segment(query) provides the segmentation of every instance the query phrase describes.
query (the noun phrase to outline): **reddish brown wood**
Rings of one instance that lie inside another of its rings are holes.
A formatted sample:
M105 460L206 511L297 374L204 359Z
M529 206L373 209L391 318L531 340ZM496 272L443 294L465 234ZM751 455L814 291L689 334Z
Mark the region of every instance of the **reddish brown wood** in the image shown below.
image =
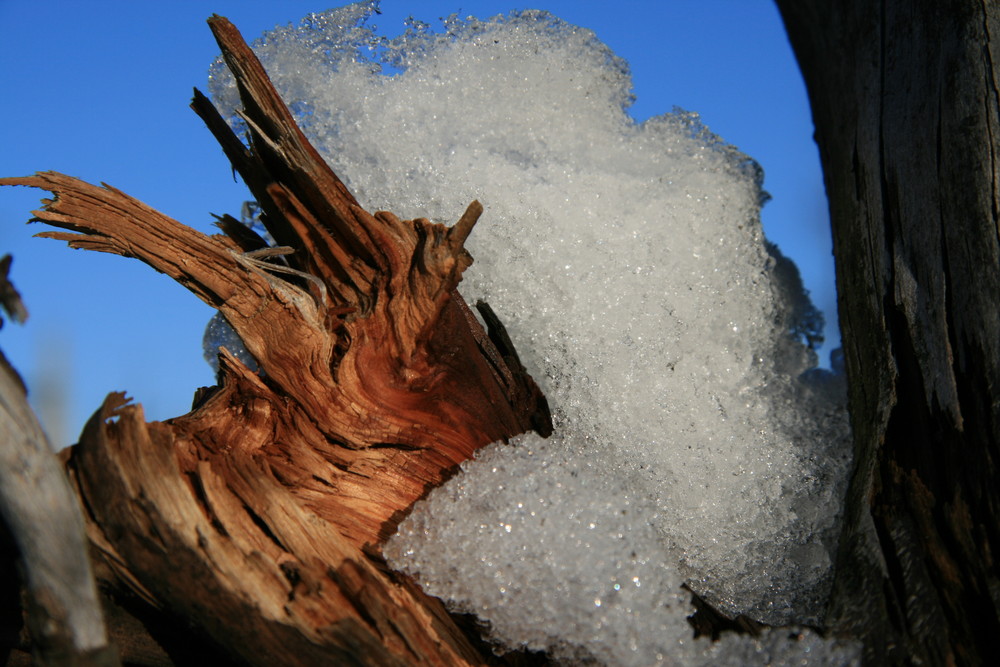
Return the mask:
M220 386L203 392L193 412L163 423L146 423L140 407L113 393L91 420L66 464L88 514L88 534L101 560L104 585L139 596L154 607L186 619L239 659L261 665L354 664L475 664L483 661L440 604L385 568L377 548L413 503L452 474L479 447L530 429L546 434L552 429L544 399L521 365L495 317L485 308L492 330L487 334L454 289L473 260L462 246L483 209L474 201L453 227L364 210L304 137L236 29L221 17L209 21L240 89L250 140L244 147L200 92L193 102L262 207L267 228L283 248L266 250L230 218L219 220L225 235L206 236L169 218L110 186L99 187L53 172L0 180L0 184L39 187L55 194L34 219L64 229L39 236L67 241L71 246L135 257L175 279L225 316L260 365L256 374L225 351L220 355Z

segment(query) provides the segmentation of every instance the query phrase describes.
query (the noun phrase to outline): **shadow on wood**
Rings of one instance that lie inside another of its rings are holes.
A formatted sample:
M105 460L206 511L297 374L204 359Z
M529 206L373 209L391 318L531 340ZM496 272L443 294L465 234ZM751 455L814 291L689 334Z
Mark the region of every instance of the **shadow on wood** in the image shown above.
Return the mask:
M828 619L832 632L864 640L866 664L991 665L1000 651L1000 572L996 560L1000 547L1000 317L1000 160L1000 4L975 0L843 0L777 0L808 89L830 206L855 455Z

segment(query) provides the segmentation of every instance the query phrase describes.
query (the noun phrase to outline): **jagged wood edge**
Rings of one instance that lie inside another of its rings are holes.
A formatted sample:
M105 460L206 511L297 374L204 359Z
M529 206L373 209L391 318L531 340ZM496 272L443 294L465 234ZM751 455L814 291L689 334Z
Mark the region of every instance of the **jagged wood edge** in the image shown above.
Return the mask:
M231 540L238 532L249 549L244 558L293 543L277 537L274 529L281 521L269 522L257 512L253 521L226 526L216 509L246 501L237 490L221 486L211 491L212 476L195 456L184 459L199 444L185 440L184 421L152 426L151 436L138 409L122 406L123 397L112 396L92 421L68 463L90 513L93 542L124 580L155 602L194 613L191 618L210 624L225 616L206 612L196 590L194 609L179 586L151 593L136 579L149 577L144 558L209 550L213 540ZM317 316L326 304L290 281L282 281L240 252L243 247L222 237L206 238L107 185L102 189L50 171L27 178L0 179L0 184L37 186L57 193L35 219L72 231L41 234L79 247L135 257L170 275L239 324L248 304L254 306L253 319L289 320L306 335L330 323ZM276 599L296 600L309 609L302 617L333 613L324 627L346 620L350 629L321 638L320 649L306 627L278 625L282 655L274 655L274 646L256 640L275 635L252 623L227 641L228 625L212 634L236 654L259 664L307 664L316 658L357 659L360 654L369 664L393 664L399 659L435 664L463 664L480 661L437 602L423 597L409 582L397 580L379 567L377 556L339 545L352 555L340 559L338 567L310 571L314 565L295 558L283 560L277 576L264 578L281 589ZM350 211L369 225L376 220L405 233L416 231L436 240L432 248L446 259L441 285L430 290L431 300L465 324L475 324L464 304L451 293L460 271L471 261L460 247L479 214L474 205L461 220L453 236L447 228L424 221L403 222L386 213L370 216L359 208ZM150 480L167 487L171 478L176 498L163 498L164 507L177 508L177 500L195 504L217 534L199 528L191 538L189 515L172 524L151 502ZM323 587L300 586L305 581L319 582L333 575L337 585L326 590L365 598L360 606L339 604L334 613L314 594ZM223 377L253 395L267 392L235 359L223 354ZM266 186L285 211L302 212L288 188L271 182ZM95 472L109 469L116 448L133 458L115 479ZM323 529L298 548L304 553L334 530L313 518L304 523ZM475 335L473 345L494 364L499 356L488 337ZM273 369L268 384L294 386L280 371L289 365L287 354ZM237 590L216 590L211 603L222 610L240 594ZM177 472L166 462L175 454L200 475ZM341 572L365 572L363 585L351 587ZM149 538L122 528L142 523L155 527ZM251 351L266 352L266 347L241 331ZM241 478L275 481L254 468ZM496 367L490 371L500 381L510 379L511 371ZM527 404L537 413L540 395L535 387ZM134 510L146 515L126 519L115 515ZM547 410L542 421L533 412L528 423L548 423ZM226 387L208 402L218 408ZM144 468L143 456L154 456L154 468ZM363 639L374 632L383 649ZM389 596L379 604L374 589ZM338 561L329 552L319 562ZM374 604L382 614L373 616L368 607ZM522 368L517 366L513 373L528 379ZM308 646L293 649L304 636ZM196 558L189 570L205 564ZM429 329L426 325L411 344ZM351 315L346 308L335 314Z

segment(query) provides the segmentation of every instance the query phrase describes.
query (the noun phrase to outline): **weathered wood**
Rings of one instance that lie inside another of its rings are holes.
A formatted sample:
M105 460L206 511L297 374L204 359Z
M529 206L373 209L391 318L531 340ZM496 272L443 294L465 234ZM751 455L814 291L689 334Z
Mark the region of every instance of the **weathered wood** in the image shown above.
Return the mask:
M135 257L175 279L225 316L260 366L254 373L226 351L220 354L220 386L201 392L192 413L161 423L145 423L141 408L113 393L89 422L66 464L87 512L89 540L100 555L103 584L141 597L151 606L184 619L240 660L257 665L372 664L479 664L485 661L440 604L385 567L377 548L417 499L446 479L481 446L534 428L545 435L552 429L545 400L523 368L494 316L486 332L454 289L473 259L462 246L483 209L474 201L453 227L363 210L298 129L254 55L228 21L214 16L209 22L240 89L250 141L245 147L197 90L193 103L262 207L264 224L281 247L267 250L224 217L219 225L228 235L206 236L161 214L110 186L97 187L54 172L0 180L0 184L35 186L55 193L34 219L67 230L39 234L77 247Z
M1000 92L1000 4L978 0L777 0L810 95L830 206L855 452L855 463L828 622L836 631L865 639L867 663L992 664L1000 650L1000 578L995 557L1000 551L1000 321Z
M4 524L0 531L10 538L25 591L27 625L33 639L32 652L37 665L109 666L119 664L115 652L109 645L89 559L82 516L75 496L34 413L27 402L26 390L19 376L0 351L0 523ZM0 306L16 321L23 321L28 315L8 276L11 259L9 255L0 260ZM12 572L4 571L0 576L11 577ZM3 638L9 643L14 637ZM10 645L0 648L10 650Z

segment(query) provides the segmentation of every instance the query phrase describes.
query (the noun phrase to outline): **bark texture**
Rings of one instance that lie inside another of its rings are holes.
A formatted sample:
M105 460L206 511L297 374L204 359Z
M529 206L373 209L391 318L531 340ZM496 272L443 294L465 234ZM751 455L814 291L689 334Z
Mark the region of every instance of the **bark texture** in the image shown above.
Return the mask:
M546 435L552 430L545 400L523 368L494 315L481 304L492 331L486 332L454 289L472 259L462 246L483 209L474 201L453 227L365 211L304 137L248 47L228 20L214 16L209 22L241 92L249 146L234 135L206 98L196 91L192 107L203 118L263 209L263 223L280 246L273 248L228 215L218 220L224 235L207 236L174 221L110 186L97 187L54 172L0 180L0 184L36 186L54 193L35 219L66 230L39 234L77 247L135 257L173 278L223 314L260 366L255 373L226 351L220 354L220 386L200 391L193 412L163 423L146 423L141 408L112 393L88 424L65 463L88 514L87 533L99 556L101 583L193 624L240 662L258 665L372 664L479 664L485 660L439 603L385 567L377 548L415 501L445 479L480 446L532 429Z
M828 622L835 631L864 639L868 664L991 664L1000 650L1000 488L997 465L1000 458L1000 283L1000 4L979 0L777 0L809 92L830 205L856 461Z

